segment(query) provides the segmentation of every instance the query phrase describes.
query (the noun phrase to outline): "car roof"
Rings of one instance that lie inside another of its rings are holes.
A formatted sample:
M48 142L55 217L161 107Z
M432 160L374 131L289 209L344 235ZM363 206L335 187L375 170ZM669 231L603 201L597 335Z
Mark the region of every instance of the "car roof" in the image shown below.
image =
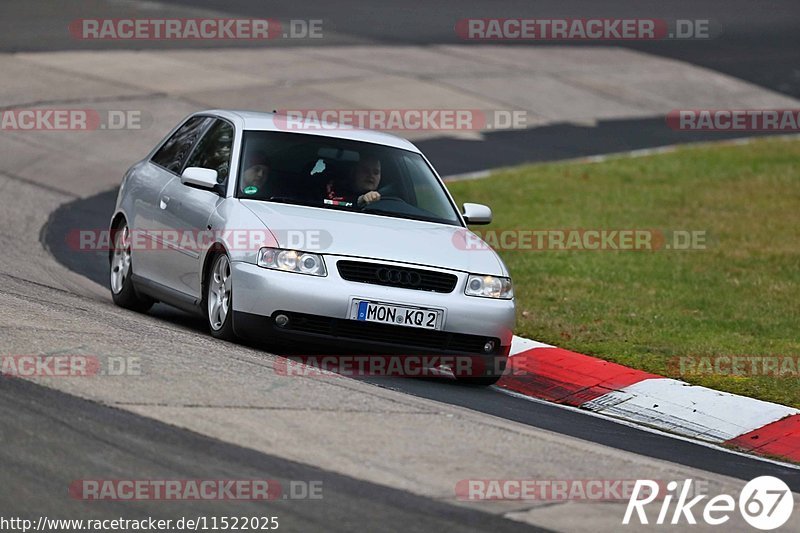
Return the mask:
M407 140L394 135L378 131L347 127L343 128L331 128L329 122L323 126L321 122L304 117L302 123L308 126L304 128L288 127L279 120L283 115L275 113L251 111L214 109L195 113L199 115L215 115L239 123L244 130L261 131L278 131L294 133L307 134L365 142L403 149L417 153L421 153L417 147Z

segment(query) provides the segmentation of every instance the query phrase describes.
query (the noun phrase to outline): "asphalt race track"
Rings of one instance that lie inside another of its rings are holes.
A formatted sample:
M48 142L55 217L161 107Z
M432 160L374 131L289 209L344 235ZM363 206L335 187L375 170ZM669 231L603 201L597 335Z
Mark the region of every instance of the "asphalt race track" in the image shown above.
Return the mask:
M789 66L800 64L800 36L796 30L800 15L800 6L790 0L759 4L750 0L693 2L689 4L673 1L638 3L635 10L625 1L596 3L590 0L566 3L556 0L534 3L517 0L471 2L467 7L457 0L438 2L434 10L425 2L372 1L367 11L359 1L294 3L208 0L199 1L169 0L157 13L168 16L187 6L240 16L269 16L280 20L297 19L322 19L326 26L326 46L340 46L364 43L425 46L462 43L453 30L454 20L471 16L512 17L631 17L638 16L710 20L718 36L710 40L614 42L614 45L686 62L729 75L792 97L800 97L800 74ZM442 137L418 144L442 175L453 175L522 163L628 151L673 144L740 137L736 133L676 132L663 127L663 117L650 119L602 121L593 127L563 124L517 131L488 132L481 143ZM7 14L0 26L0 50L12 52L131 47L129 43L116 41L78 42L65 33L63 22L78 19L83 11L80 7L47 0L42 3L56 6L61 15L32 22L38 13L23 0L13 0L6 4ZM154 12L137 7L136 2L120 2L96 7L93 16L148 16ZM211 46L203 42L138 41L134 46L139 49ZM271 46L315 46L314 40L276 40ZM557 42L559 46L593 46L605 43ZM26 21L25 27L34 31L20 31L18 20ZM231 46L254 46L244 42ZM505 46L526 46L516 43Z
M466 4L457 0L443 0L433 9L428 2L413 0L400 3L389 0L371 1L368 7L356 0L329 2L320 0L298 3L244 0L168 0L163 3L177 10L181 7L199 8L246 16L266 16L278 19L322 19L333 34L333 44L357 44L364 43L429 45L460 42L453 29L455 20L470 17L647 17L671 19L709 19L720 37L707 41L628 42L621 45L698 64L794 96L800 95L800 77L794 67L800 58L800 37L796 32L799 16L797 3L790 0L755 2L744 0L717 0L687 3L676 0L637 2L634 8L626 1L597 2L590 0L564 2L557 0L531 2L523 0L474 0ZM40 3L54 8L55 14L42 18L39 11L23 0L7 1L0 36L0 49L7 51L83 49L87 44L71 40L61 22L86 16L80 5L68 5L52 0ZM129 1L94 5L94 17L129 16L133 13L148 13L147 9ZM187 43L136 43L136 48L182 46ZM127 43L107 42L89 44L94 47L117 48L131 46ZM281 41L282 46L315 46L311 41Z
M624 503L463 503L454 498L453 485L468 478L611 479L704 479L716 490L732 492L759 475L775 475L800 494L800 469L625 425L575 410L446 381L387 378L319 380L286 379L274 370L275 356L254 345L236 345L211 339L202 320L159 304L146 316L120 310L111 304L107 288L108 266L106 253L74 252L66 237L75 228L107 228L124 162L136 160L151 138L160 138L172 117L196 106L196 100L157 90L139 93L120 80L117 96L72 95L61 102L59 86L30 82L30 90L47 96L28 101L26 79L14 79L0 93L0 109L119 98L152 103L157 126L148 139L95 144L70 137L0 137L0 228L0 338L1 354L80 353L135 356L144 362L142 375L72 379L43 378L30 381L0 376L0 516L79 518L218 516L280 516L281 530L298 531L519 531L618 531ZM268 16L280 19L324 19L327 33L325 42L283 41L277 47L431 46L459 44L452 21L467 17L616 17L710 18L724 31L712 41L614 43L624 48L720 73L768 91L770 97L800 98L799 4L795 2L639 2L634 13L627 2L486 1L460 2L335 2L284 3L241 0L138 2L131 0L66 3L44 0L38 4L13 0L6 2L0 26L0 51L6 64L48 57L41 67L68 77L67 62L82 63L84 55L52 68L53 55L63 51L116 52L133 46L124 42L79 43L69 37L65 23L82 17L191 16ZM522 130L482 132L480 139L433 135L415 141L443 175L455 175L520 163L559 160L709 140L735 139L738 134L676 132L665 127L663 116L601 119L589 125L564 120ZM325 487L322 500L251 502L84 501L70 497L67 488L77 479L277 479L286 487L294 480L313 480ZM132 47L153 51L186 48L187 43L143 42ZM188 47L211 52L214 43L197 42ZM85 83L106 83L85 75ZM250 51L254 44L234 45ZM744 530L738 521L729 530Z
M529 401L509 396L497 390L467 387L444 381L394 378L372 378L365 380L376 385L441 402L449 403L540 428L565 434L605 445L742 479L750 479L759 473L771 473L795 484L793 488L800 489L800 471L742 456L737 456L700 445L644 431L607 420L565 410L549 404ZM116 191L109 192L65 204L55 211L42 233L43 245L64 265L101 285L107 283L107 256L101 252L88 252L77 254L67 246L67 236L64 230L88 223L87 227L100 227L108 221L108 213L113 210ZM150 314L201 334L205 333L204 321L159 303Z
M410 531L429 531L441 528L457 528L466 531L528 531L528 527L493 515L446 504L382 486L368 483L232 445L61 393L23 381L1 378L0 408L4 421L2 459L5 480L0 491L0 500L13 503L17 514L39 514L42 510L42 495L62 493L70 483L91 470L112 478L134 471L140 476L213 479L276 479L285 484L292 480L306 479L320 481L325 490L324 499L299 502L277 500L270 507L270 514L277 515L294 530L350 531L366 523L374 531L395 531L399 528ZM54 515L102 519L123 516L130 518L153 516L173 519L209 515L206 502L178 502L165 513L161 502L139 502L134 509L125 503L99 506L65 498L57 505L46 505L47 511ZM225 514L235 516L262 516L265 511L263 502L235 502L225 507ZM109 464L99 465L101 456Z

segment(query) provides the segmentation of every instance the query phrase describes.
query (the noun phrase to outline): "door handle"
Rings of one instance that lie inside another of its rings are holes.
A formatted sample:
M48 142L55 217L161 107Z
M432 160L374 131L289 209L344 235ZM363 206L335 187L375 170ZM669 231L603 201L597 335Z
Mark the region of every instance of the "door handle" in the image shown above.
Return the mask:
M162 210L167 208L167 206L170 200L170 196L162 196L160 200L160 207Z

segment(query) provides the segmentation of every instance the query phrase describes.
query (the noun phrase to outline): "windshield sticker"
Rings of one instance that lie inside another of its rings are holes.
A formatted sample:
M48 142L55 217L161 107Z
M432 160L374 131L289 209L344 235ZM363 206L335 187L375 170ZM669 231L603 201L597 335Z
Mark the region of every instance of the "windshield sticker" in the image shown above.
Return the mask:
M324 204L327 205L342 206L347 207L351 207L353 206L353 202L351 202L336 200L329 199L325 198L327 199L323 199Z

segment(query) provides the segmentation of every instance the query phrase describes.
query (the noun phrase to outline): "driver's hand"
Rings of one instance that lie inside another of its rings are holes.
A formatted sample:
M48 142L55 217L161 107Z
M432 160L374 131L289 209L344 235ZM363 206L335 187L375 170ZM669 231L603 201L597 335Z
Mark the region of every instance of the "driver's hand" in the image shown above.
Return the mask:
M360 205L364 205L380 200L381 194L377 191L370 191L358 197L358 201L356 202Z

